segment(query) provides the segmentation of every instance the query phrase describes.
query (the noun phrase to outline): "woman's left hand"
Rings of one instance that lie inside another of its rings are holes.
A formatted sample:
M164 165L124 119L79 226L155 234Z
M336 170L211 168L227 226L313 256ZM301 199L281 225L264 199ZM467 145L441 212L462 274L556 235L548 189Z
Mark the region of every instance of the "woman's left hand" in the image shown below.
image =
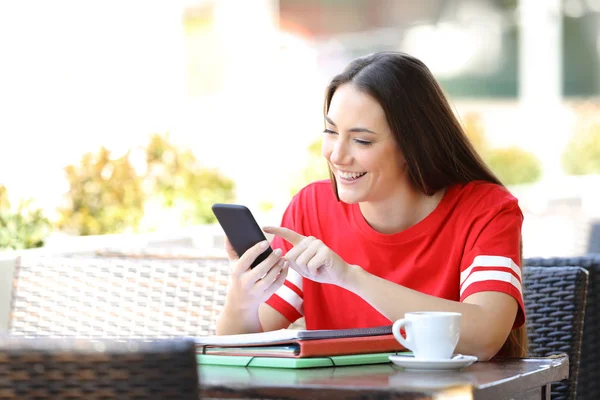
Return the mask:
M350 269L350 265L330 249L320 240L311 236L307 237L287 228L279 227L264 227L263 230L267 233L273 234L282 238L294 246L283 258L289 262L289 266L301 275L316 282L325 283L343 286L346 276Z

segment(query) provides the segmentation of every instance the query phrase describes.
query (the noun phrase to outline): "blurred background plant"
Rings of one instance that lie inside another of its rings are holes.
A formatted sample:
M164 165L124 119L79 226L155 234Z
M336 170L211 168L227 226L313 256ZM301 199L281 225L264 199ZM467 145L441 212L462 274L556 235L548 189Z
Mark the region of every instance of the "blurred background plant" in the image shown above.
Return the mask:
M235 196L235 186L233 181L215 169L203 167L191 150L179 147L172 142L169 134L162 135L153 134L145 150L146 158L146 171L143 178L148 208L155 208L156 216L153 221L145 220L145 230L152 230L158 229L165 224L164 218L171 218L170 224L183 227L217 222L211 210L212 204L219 202L223 203L232 202Z
M515 146L504 148L492 149L484 154L484 159L490 168L505 185L517 185L534 183L540 179L542 172L542 168L539 160L533 154Z
M488 144L487 140L485 136L485 128L483 122L483 120L479 114L474 112L467 113L461 118L464 131L477 152L482 156L484 152L488 150Z
M292 181L293 182L290 188L290 194L294 195L301 189L309 183L319 180L325 179L329 179L329 176L327 164L321 153L321 143L322 139L318 138L309 145L307 149L307 155L308 159L304 168L296 175Z
M96 154L88 153L83 156L79 165L69 165L65 170L69 186L64 205L60 210L59 229L69 234L90 235L130 232L148 232L162 227L175 225L179 227L215 222L210 207L214 202L231 202L234 197L234 183L215 170L202 167L191 151L181 149L171 142L168 134L163 135L153 134L146 146L141 148L143 155L141 163L135 163L137 152L131 149L121 157L113 157L108 149L102 147Z
M87 153L83 155L79 165L70 165L65 168L65 172L69 185L69 190L65 196L64 206L59 210L60 216L57 227L66 233L80 235L96 235L132 231L136 231L143 214L144 195L142 191L141 181L131 163L129 157L129 151L126 155L116 158L112 157L110 151L102 146L97 153Z
M464 130L474 147L489 167L505 185L516 185L533 183L539 180L542 174L542 167L540 162L535 155L516 146L497 148L492 148L489 144L486 138L484 125L480 116L475 113L468 113L462 118Z
M48 236L51 230L51 223L43 214L42 210L34 207L31 200L21 200L17 207L12 207L9 199L8 192L4 186L0 185L0 249L23 249L34 248L43 246L45 238Z
M577 120L571 137L562 154L562 165L566 173L572 175L577 175L600 174L600 105L595 105L592 104L581 107L577 115Z

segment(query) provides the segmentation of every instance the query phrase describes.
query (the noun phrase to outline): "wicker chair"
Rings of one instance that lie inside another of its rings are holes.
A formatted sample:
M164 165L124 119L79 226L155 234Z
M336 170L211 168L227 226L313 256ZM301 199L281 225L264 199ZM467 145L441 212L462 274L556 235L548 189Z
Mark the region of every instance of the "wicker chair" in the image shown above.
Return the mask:
M6 336L0 336L0 398L5 399L156 399L199 399L199 386L194 343L190 340L118 341L74 339L31 339Z
M229 270L228 260L224 258L137 258L82 256L61 257L55 256L31 256L18 260L14 278L11 312L9 318L9 332L14 335L70 337L136 337L145 338L214 335L216 320L225 302Z
M524 300L527 316L529 347L529 356L544 357L565 352L569 357L569 378L564 381L552 383L552 389L551 398L555 400L575 399L578 381L581 351L586 298L588 284L588 273L584 268L567 266L552 268L526 266L523 270L524 294Z
M588 288L583 333L582 353L581 358L577 394L577 399L596 399L600 398L600 343L597 339L597 333L600 328L600 254L590 254L583 256L566 258L562 257L552 258L527 258L524 263L527 266L532 266L553 267L565 265L573 265L581 267L585 269L589 272L589 284Z

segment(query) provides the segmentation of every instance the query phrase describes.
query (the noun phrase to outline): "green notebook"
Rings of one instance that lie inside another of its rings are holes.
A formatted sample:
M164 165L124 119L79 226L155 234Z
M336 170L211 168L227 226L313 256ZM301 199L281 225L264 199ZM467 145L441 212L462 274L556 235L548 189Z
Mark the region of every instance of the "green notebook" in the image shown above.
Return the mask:
M233 356L221 355L207 355L197 354L197 360L199 365L215 365L251 367L290 368L295 369L304 368L327 367L355 365L389 363L389 355L399 353L373 353L371 354L343 355L339 356L323 357L292 358L272 357Z
M254 384L260 384L271 385L275 382L282 385L305 383L318 384L327 383L332 379L347 381L350 385L357 381L371 378L377 379L397 372L392 363L371 364L367 369L364 365L357 365L322 368L287 368L257 367L247 368L236 366L214 365L199 365L200 380L206 382L221 382L225 381L229 384L243 385Z

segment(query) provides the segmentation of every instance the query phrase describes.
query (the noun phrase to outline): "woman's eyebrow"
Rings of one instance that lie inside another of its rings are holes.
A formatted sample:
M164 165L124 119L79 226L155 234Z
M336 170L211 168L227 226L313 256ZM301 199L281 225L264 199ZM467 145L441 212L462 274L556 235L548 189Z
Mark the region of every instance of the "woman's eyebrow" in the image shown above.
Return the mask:
M326 115L325 114L325 118L328 123L334 126L336 126L336 124Z
M358 127L353 128L349 129L349 132L362 133L366 133L377 134L377 133L366 128ZM335 127L336 127L336 124L327 116L325 116L325 118L327 122Z

